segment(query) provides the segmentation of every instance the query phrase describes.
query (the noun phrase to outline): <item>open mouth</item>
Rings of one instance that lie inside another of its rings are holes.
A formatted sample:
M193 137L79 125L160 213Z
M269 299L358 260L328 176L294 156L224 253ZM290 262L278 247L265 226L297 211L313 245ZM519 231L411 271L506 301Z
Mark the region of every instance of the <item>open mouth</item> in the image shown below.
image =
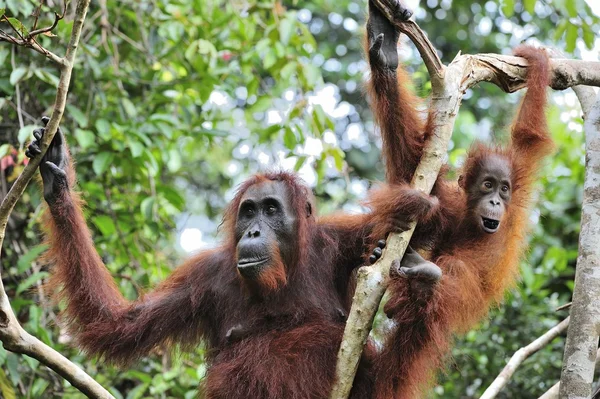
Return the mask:
M500 221L498 220L482 217L482 225L484 230L488 233L494 233L498 230L500 223Z

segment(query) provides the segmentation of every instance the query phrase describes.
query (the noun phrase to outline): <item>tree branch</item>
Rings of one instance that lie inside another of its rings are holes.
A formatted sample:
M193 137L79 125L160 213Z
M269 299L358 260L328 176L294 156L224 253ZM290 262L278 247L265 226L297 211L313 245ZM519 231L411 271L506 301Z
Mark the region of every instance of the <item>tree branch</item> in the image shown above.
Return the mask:
M600 324L600 248L597 244L600 240L600 178L600 94L596 95L595 105L589 107L592 92L585 88L578 88L576 92L581 100L585 116L584 129L586 140L586 163L579 243L579 247L572 304L570 312L571 322L568 331L563 361L559 394L560 398L575 397L591 397L596 353L599 339L598 328Z
M480 398L481 399L494 399L507 384L518 367L529 357L550 343L555 338L566 330L569 324L569 318L567 318L560 323L552 328L544 334L525 347L520 348L511 358L498 376L486 390Z
M539 399L558 399L559 396L560 382L555 383L551 388L538 398ZM600 348L596 353L596 357L595 366L596 369L600 368Z
M91 398L115 399L111 394L82 370L59 353L25 331L19 323L11 307L3 285L0 278L0 339L7 350L33 357L62 376L87 396ZM14 206L23 193L32 177L36 172L43 155L46 151L56 132L64 111L73 66L82 28L89 5L90 0L78 0L73 25L70 41L64 59L53 54L49 59L55 57L61 71L54 108L43 138L41 148L42 154L30 160L0 205L0 249L4 240L7 223ZM12 38L11 43L30 47L38 45L33 41L18 42L18 39Z
M524 58L489 54L471 55L458 55L446 68L441 62L434 47L414 21L404 22L396 17L396 5L388 0L374 0L382 12L398 27L416 41L416 46L426 64L432 80L432 93L429 113L434 116L433 129L430 141L425 146L423 155L412 179L412 187L429 194L443 164L462 97L466 90L483 81L489 81L509 93L525 86L527 62ZM345 399L349 395L362 351L367 340L376 313L389 281L389 271L392 261L403 256L414 230L414 224L409 231L389 236L382 256L374 265L361 267L358 271L357 284L350 313L345 328L344 336L339 348L336 369L336 379L330 397L332 399ZM552 71L552 88L562 89L579 84L591 84L600 85L600 62L588 62L559 59L551 61Z

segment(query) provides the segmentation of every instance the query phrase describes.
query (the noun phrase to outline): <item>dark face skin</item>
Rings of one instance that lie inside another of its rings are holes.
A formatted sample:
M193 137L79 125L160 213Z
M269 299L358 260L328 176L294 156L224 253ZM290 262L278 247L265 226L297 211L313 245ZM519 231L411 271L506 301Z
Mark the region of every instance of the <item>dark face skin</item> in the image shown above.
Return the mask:
M294 235L296 227L296 216L288 198L288 189L285 183L277 181L268 181L251 186L244 194L241 199L237 217L236 230L238 270L243 277L251 279L259 277L261 271L272 265L277 256L276 252L277 248L285 266L290 264L294 250Z
M498 156L489 156L485 161L481 168L476 180L469 188L469 196L473 205L475 223L486 233L492 234L498 231L504 215L510 202L512 190L510 171L510 166L507 160Z

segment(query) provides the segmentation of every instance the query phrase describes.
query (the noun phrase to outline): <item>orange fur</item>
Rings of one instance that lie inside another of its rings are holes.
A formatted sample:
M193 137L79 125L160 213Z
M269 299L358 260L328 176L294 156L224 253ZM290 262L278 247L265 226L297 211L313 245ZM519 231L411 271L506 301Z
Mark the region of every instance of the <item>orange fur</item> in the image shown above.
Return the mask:
M487 313L490 307L502 300L507 289L513 286L518 276L518 268L526 247L526 236L528 228L528 215L535 179L538 175L541 160L551 153L553 146L547 128L544 112L549 74L548 58L545 52L522 45L514 53L529 60L527 81L528 89L512 128L511 142L506 149L476 144L469 151L460 184L438 178L433 192L439 199L441 205L435 215L420 219L412 243L415 247L431 246L431 260L443 270L443 276L426 307L415 301L405 279L395 279L390 286L391 297L384 310L397 322L397 333L388 337L382 354L377 363L377 375L393 373L396 377L378 386L377 398L418 398L434 380L435 373L443 364L443 359L448 353L453 335L469 330ZM431 135L430 121L423 132L410 116L408 123L396 123L394 115L415 115L413 103L399 100L398 92L406 91L406 78L403 72L398 74L397 83L393 72L374 70L369 85L376 120L380 123L384 143L391 143L400 148L389 151L386 160L386 171L391 183L405 183L409 181L422 153L420 138ZM477 231L469 221L472 204L465 188L470 188L480 172L481 165L490 155L506 159L511 169L512 197L498 232L492 235ZM403 154L395 160L395 154Z

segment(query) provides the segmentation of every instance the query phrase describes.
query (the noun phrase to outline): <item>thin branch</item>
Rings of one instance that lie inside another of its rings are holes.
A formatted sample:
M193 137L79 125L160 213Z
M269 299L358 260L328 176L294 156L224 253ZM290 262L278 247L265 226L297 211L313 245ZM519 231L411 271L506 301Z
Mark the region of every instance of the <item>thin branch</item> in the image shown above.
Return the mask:
M12 23L9 18L5 16L7 15L2 15L2 19L1 17L0 19L9 24L9 25L17 34L20 38L22 40L26 39L22 36L22 34Z
M59 56L46 49L40 45L35 41L27 41L13 37L0 29L0 41L5 41L15 45L30 48L35 51L43 55L61 67L67 67L66 60Z
M507 364L498 376L486 390L480 398L481 399L494 399L507 384L518 367L529 357L550 343L558 336L565 332L569 324L569 318L567 318L525 347L523 347L516 351Z
M16 353L27 355L36 359L59 374L90 398L115 399L111 394L82 370L59 353L25 331L21 326L12 310L1 279L0 280L0 339L6 349ZM15 204L22 195L30 180L36 172L43 155L46 151L56 132L66 105L66 99L76 52L86 14L91 0L78 0L71 36L67 49L65 58L61 64L61 71L54 108L52 115L47 125L41 148L42 154L30 160L3 200L0 206L0 249L5 236L7 223Z
M37 35L52 31L57 25L59 21L63 19L66 9L66 7L62 15L59 15L59 14L55 12L55 18L53 23L51 26L34 30L29 33L26 38L26 40L31 40Z

